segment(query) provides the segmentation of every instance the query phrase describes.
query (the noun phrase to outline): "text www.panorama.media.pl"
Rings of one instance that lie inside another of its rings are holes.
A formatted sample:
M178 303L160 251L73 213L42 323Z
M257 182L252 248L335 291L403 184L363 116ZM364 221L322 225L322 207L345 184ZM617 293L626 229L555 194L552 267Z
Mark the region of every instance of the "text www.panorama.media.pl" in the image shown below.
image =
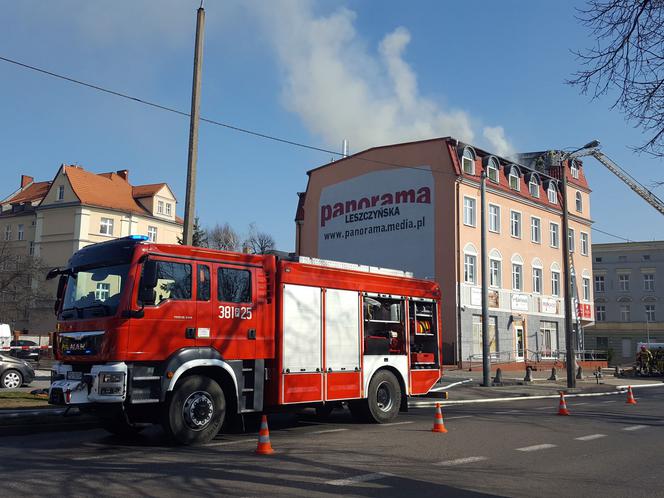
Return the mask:
M409 230L422 230L425 226L425 218L424 216L416 220L404 219L398 222L379 224L367 227L348 229L344 231L337 231L325 233L323 234L324 240L334 240L336 239L343 240L355 237L389 232Z

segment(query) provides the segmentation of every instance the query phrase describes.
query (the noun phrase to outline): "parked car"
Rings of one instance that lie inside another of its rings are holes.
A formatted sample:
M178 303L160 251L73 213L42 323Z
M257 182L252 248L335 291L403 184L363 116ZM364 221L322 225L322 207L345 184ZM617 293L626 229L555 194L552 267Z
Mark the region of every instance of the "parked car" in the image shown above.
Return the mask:
M40 351L39 345L35 342L30 340L12 340L9 346L17 347L21 347L21 349L13 349L10 351L10 355L20 359L37 361L39 359Z
M35 376L34 370L29 363L23 360L0 354L0 388L18 388L25 384L28 384L34 380Z

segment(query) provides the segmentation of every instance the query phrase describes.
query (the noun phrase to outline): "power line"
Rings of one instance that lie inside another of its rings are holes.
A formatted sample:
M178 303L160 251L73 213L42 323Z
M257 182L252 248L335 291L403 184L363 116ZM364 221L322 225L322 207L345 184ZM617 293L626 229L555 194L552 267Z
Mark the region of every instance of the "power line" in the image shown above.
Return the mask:
M632 242L633 241L629 239L624 237L612 234L608 232L602 230L593 226L592 229L593 230L601 233L615 238L621 240L628 242Z
M123 93L50 71L2 56L0 56L0 60L27 69L34 71L56 78L118 97L126 99L161 110L169 112L185 117L190 117L189 113L177 109ZM207 123L261 138L297 147L338 156L344 157L343 153L290 140L269 135L215 120L201 117L200 120ZM454 173L434 170L422 167L400 164L360 157L355 157L355 159L363 161L392 167L405 168L440 174L446 174L456 176Z

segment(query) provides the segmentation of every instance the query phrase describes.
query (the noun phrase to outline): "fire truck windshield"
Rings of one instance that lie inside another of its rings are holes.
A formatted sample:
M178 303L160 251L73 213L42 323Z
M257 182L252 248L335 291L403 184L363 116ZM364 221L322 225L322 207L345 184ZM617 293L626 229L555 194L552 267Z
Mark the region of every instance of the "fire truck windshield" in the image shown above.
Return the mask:
M88 318L110 316L115 315L126 280L130 264L120 264L118 265L104 266L75 270L67 274L67 283L60 316L60 320L70 320L80 318Z

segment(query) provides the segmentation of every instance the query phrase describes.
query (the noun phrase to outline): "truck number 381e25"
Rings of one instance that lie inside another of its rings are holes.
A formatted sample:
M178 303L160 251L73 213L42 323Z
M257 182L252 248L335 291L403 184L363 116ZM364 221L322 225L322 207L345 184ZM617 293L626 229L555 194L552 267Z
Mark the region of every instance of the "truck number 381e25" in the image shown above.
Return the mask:
M218 305L219 312L218 317L221 319L233 319L250 320L252 317L252 307L237 306L223 305Z

